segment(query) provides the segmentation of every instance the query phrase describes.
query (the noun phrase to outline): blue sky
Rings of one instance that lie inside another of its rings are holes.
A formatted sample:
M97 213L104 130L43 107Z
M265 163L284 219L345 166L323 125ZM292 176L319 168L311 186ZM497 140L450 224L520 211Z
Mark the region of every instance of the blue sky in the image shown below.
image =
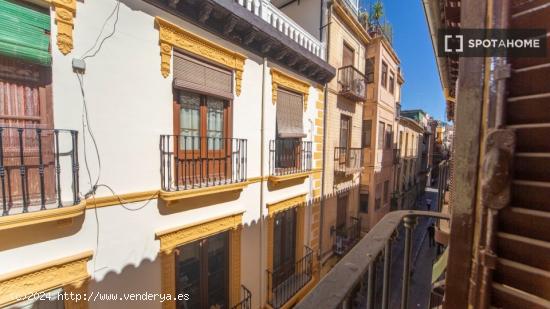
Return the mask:
M401 102L403 109L422 109L437 119L445 120L445 104L431 42L421 0L383 0L386 18L393 26L393 45L400 59L405 81ZM363 8L368 8L370 2L374 4L375 0L360 0Z

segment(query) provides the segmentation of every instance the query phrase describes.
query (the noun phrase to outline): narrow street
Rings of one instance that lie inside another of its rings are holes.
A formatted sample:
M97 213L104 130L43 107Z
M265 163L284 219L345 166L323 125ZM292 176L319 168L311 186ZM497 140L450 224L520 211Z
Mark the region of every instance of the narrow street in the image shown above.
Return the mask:
M429 304L429 299L431 288L431 277L432 265L436 255L435 247L429 248L429 237L427 229L433 220L428 218L420 218L417 223L413 231L413 236L411 266L411 276L408 308L427 308ZM402 225L399 230L398 236L392 248L392 260L390 288L391 294L390 308L399 308L401 301L403 270L404 246L404 229ZM426 210L426 200L431 198L432 210L434 209L437 198L437 190L433 188L427 188L421 200L416 206L416 210Z

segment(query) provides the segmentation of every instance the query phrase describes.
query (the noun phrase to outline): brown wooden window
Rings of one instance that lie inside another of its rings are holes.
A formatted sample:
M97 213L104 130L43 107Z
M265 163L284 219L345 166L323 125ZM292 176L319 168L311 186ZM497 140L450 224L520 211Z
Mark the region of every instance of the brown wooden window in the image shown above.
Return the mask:
M382 194L381 189L381 185L379 182L377 185L376 183L375 200L375 210L376 210L380 209L381 205L381 196Z
M273 268L273 277L272 286L276 287L294 274L295 266L296 242L296 232L297 208L292 208L275 215L274 219Z
M349 116L345 115L341 115L340 124L340 140L339 147L349 149L350 145L351 125L351 119Z
M360 211L364 213L368 213L369 199L369 194L361 194L360 197Z
M344 43L343 46L343 52L342 67L351 66L355 65L354 64L354 51L348 44Z
M175 261L176 271L176 294L183 294L187 293L190 296L188 300L178 300L176 304L177 308L197 308L201 309L214 308L227 308L229 301L228 297L229 293L229 236L227 231L219 234L181 246L176 249Z
M372 120L363 120L362 135L362 144L364 148L372 146L371 145L372 123Z
M384 204L388 202L389 200L389 180L386 180L384 183L383 189L384 203Z
M345 194L338 197L337 204L336 228L336 229L341 230L345 229L347 221L348 196L349 195Z
M385 148L390 150L393 142L393 136L392 125L389 125L389 123L386 127L386 135Z
M378 149L382 149L384 148L385 136L385 123L383 122L379 122L378 135Z
M395 76L394 72L390 72L389 83L389 92L392 94L394 94L395 86Z
M302 164L301 157L302 147L301 138L305 137L303 126L303 95L282 89L277 89L276 124L275 157L275 168L287 168L298 167Z
M388 65L385 63L387 62L382 61L381 79L381 85L385 88L387 88L388 70Z

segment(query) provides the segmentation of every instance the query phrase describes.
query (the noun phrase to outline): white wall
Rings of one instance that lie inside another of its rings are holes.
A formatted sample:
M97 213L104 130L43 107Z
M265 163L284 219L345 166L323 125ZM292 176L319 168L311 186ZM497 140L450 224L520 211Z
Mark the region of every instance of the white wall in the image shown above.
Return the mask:
M87 67L83 79L89 121L98 146L101 163L100 170L90 135L82 131L83 100L77 76L72 69L71 62L74 57L80 58L94 43L104 21L115 5L115 0L96 0L77 3L74 33L74 48L68 56L62 55L56 46L52 46L54 122L56 128L79 130L80 190L81 196L90 189L85 161L86 157L93 182L100 174L99 183L108 185L119 194L160 189L159 135L173 134L172 77L164 78L160 73L159 35L154 26L154 16L161 16L200 36L246 55L241 94L233 100L233 137L248 139L247 164L247 178L269 175L269 140L275 139L275 124L276 106L271 101L271 77L267 68L265 79L265 94L264 165L261 167L261 123L263 62L261 58L142 1L121 1L120 14L115 34L103 44L101 51L95 57L86 59ZM89 289L111 292L160 292L160 263L158 259L159 241L155 239L155 232L177 227L244 210L242 245L242 283L253 292L253 308L260 305L260 289L265 292L265 245L267 233L259 227L260 213L267 214L265 204L310 192L310 182L309 178L302 184L278 190L268 190L265 182L249 184L236 199L229 199L217 204L201 205L183 201L179 211L171 211L161 202L154 200L87 210L83 218L75 220L71 226L55 223L44 225L48 235L37 235L38 241L21 242L0 252L0 275L90 250L94 250L94 259L87 265L93 280ZM304 128L307 134L306 141L313 141L311 129L316 115L317 88L310 87L309 99L304 114ZM137 303L132 303L132 308L161 308L160 303ZM120 308L120 304L92 303L90 308ZM96 196L111 196L110 191L99 187ZM56 27L52 17L52 38L56 37ZM263 205L259 203L261 191L265 192ZM112 25L108 23L105 31L109 32Z

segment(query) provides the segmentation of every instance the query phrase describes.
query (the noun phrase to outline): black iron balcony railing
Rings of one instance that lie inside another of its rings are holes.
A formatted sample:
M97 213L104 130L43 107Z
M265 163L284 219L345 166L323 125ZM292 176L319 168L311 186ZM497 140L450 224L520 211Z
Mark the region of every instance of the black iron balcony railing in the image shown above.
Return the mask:
M61 207L80 203L79 190L78 131L69 130L15 127L0 127L0 174L2 201L2 215L6 216L18 213L24 213Z
M161 135L160 140L161 182L162 189L166 191L176 191L235 183L242 182L247 179L247 139L227 138L203 137L172 135Z
M419 211L395 211L389 213L362 238L330 271L294 308L298 309L321 308L364 308L368 309L379 308L385 309L390 308L390 301L394 304L391 308L398 307L402 309L409 308L409 292L412 266L417 260L413 261L413 253L412 246L413 230L418 217L449 220L448 216L437 212ZM396 282L391 283L391 273L397 269L392 268L392 247L394 236L402 223L405 235L402 246L404 257L402 267L397 268L402 271L401 292L399 294ZM375 280L378 266L382 266L382 280ZM429 263L431 268L431 260L419 260ZM430 291L426 291L426 295L430 295Z
M361 232L361 223L360 218L354 217L350 217L351 222L350 225L341 229L336 229L336 235L334 245L333 244L335 254L341 256L345 255L355 244L359 241Z
M393 151L393 160L394 164L399 164L401 159L401 153L400 149L396 148L394 148Z
M366 76L353 66L346 66L338 69L338 89L340 94L354 101L364 101L366 97Z
M362 148L335 147L334 152L334 168L335 172L349 174L360 171L362 168Z
M286 175L310 171L312 167L312 142L302 141L298 139L277 139L270 141L270 157L269 161L270 167L270 175L277 176Z
M251 303L252 294L251 293L244 285L241 285L241 301L232 307L230 308L233 309L250 309L252 308Z
M297 261L282 264L267 271L268 304L274 309L281 308L284 304L304 287L312 278L313 270L313 252L309 247L305 246L305 253L303 257Z

